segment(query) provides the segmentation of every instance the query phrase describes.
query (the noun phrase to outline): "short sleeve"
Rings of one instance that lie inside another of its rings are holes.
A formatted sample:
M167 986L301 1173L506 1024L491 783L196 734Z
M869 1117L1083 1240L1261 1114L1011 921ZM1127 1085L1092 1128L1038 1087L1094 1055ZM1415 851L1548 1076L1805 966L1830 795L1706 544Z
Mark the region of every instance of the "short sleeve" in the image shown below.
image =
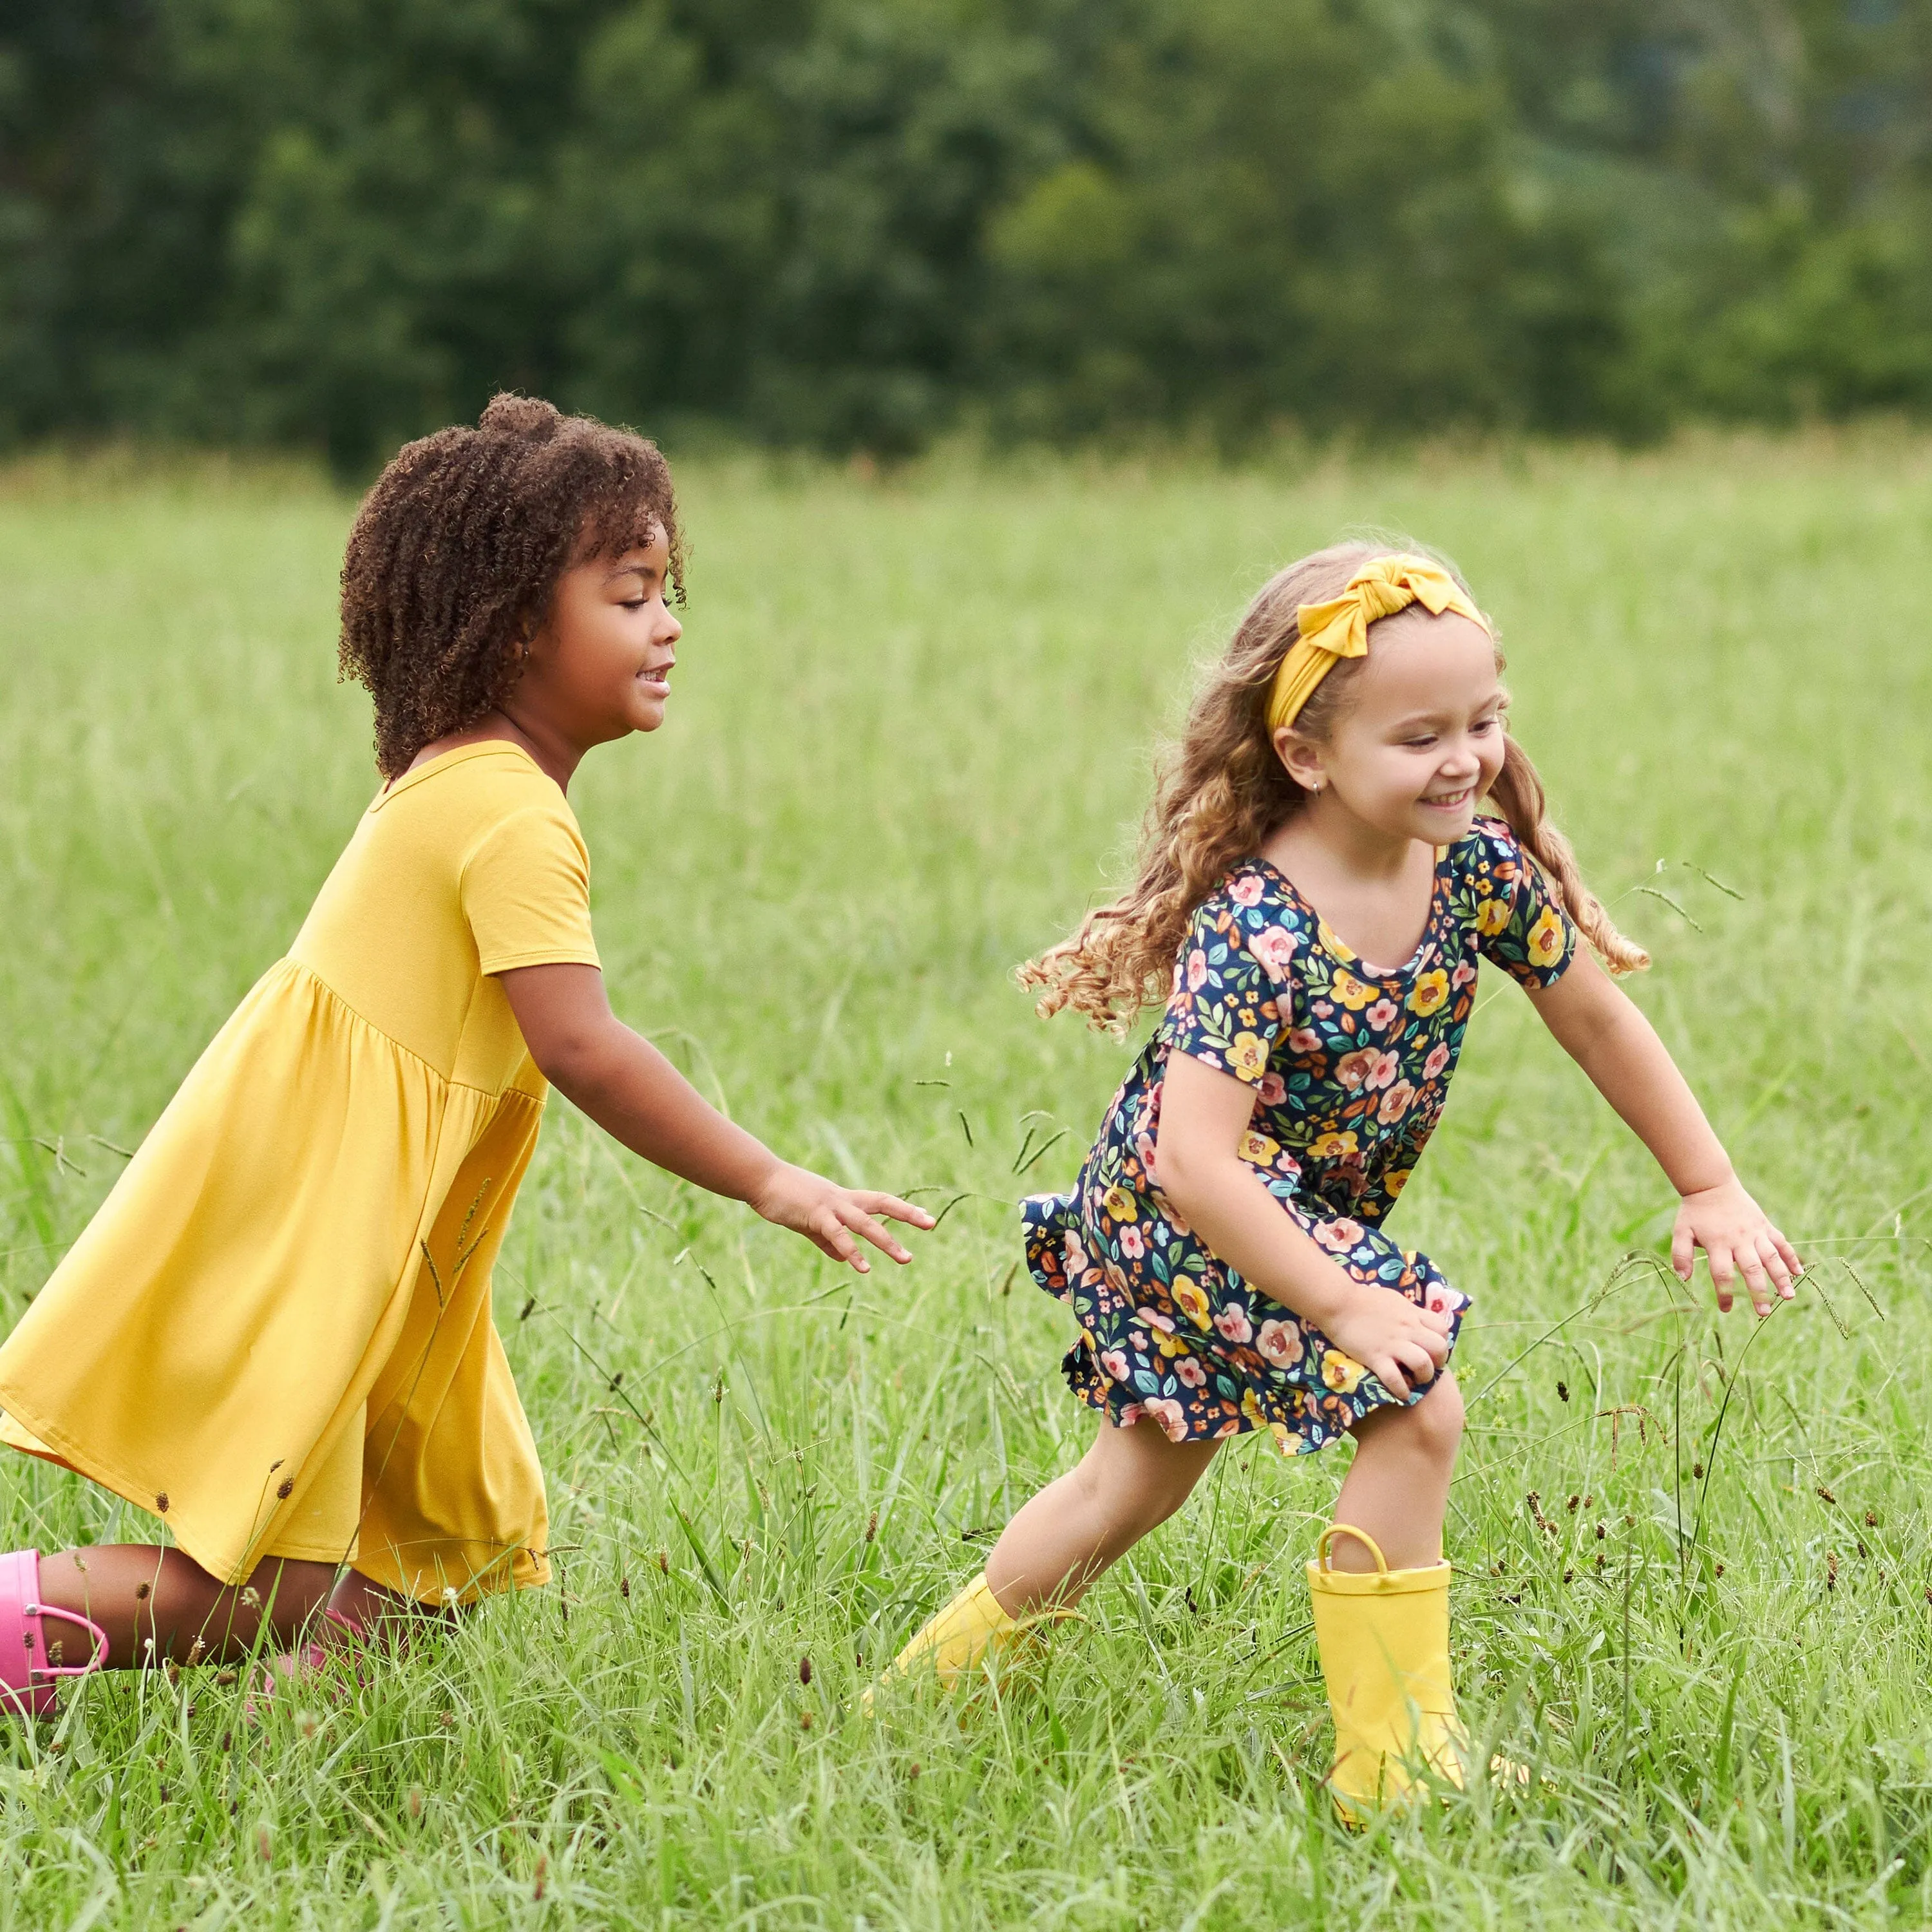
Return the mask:
M562 962L599 965L590 916L588 857L580 835L565 812L537 806L515 812L492 827L470 854L462 873L462 908L476 944L481 972L488 976L520 967Z
M1498 824L1483 826L1475 862L1478 876L1474 879L1477 949L1528 988L1550 986L1564 974L1576 952L1580 937L1544 872L1507 827Z
M1220 894L1198 908L1177 957L1172 993L1156 1036L1170 1048L1252 1085L1259 1086L1266 1073L1270 1052L1284 1024L1282 1003L1288 1000L1286 970L1293 944L1280 926L1267 924L1251 931L1244 909Z

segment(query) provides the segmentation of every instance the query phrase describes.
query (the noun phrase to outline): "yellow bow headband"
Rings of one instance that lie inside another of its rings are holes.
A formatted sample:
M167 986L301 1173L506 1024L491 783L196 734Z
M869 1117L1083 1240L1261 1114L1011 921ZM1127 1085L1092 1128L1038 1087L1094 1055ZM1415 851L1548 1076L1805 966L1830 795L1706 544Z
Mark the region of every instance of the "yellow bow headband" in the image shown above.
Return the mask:
M1416 555L1394 554L1372 560L1354 574L1340 598L1298 608L1299 638L1277 670L1268 706L1268 724L1270 733L1293 722L1321 682L1340 659L1366 656L1370 625L1419 602L1436 616L1449 610L1488 629L1484 619L1460 586L1440 566Z

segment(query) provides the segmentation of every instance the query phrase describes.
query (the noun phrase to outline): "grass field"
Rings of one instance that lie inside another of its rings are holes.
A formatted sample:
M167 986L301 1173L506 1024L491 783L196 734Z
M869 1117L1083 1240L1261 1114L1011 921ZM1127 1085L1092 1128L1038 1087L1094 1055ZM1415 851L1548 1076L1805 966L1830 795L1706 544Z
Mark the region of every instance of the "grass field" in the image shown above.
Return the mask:
M614 1000L736 1115L796 1159L956 1204L906 1274L842 1276L800 1243L620 1156L559 1101L504 1252L498 1316L548 1468L562 1584L485 1610L362 1690L281 1703L259 1729L206 1674L95 1682L38 1736L0 1726L0 1932L103 1927L1834 1926L1932 1922L1932 1474L1928 843L1932 443L1869 439L1688 446L1658 456L1446 457L1289 476L935 470L886 483L716 465L686 473L694 587L670 725L592 760L575 788ZM1453 552L1504 628L1523 736L1599 887L1658 956L1636 992L1702 1091L1748 1182L1822 1267L1763 1329L1678 1296L1653 1265L1672 1201L1660 1178L1506 986L1481 1010L1447 1119L1395 1224L1478 1301L1458 1359L1472 1419L1450 1527L1461 1689L1474 1727L1538 1766L1547 1782L1346 1836L1318 1790L1328 1736L1300 1568L1342 1467L1234 1446L1186 1510L1108 1578L1038 1670L973 1704L854 1716L854 1693L1090 1428L1057 1377L1068 1320L1017 1270L1013 1198L1069 1178L1124 1062L1116 1043L1034 1017L1007 975L1117 874L1154 741L1250 590L1272 566L1364 522L1401 528ZM1 1324L16 1316L230 1006L286 945L373 786L365 704L332 682L334 579L351 504L295 473L86 472L42 464L0 477ZM56 1472L0 1464L0 1546L149 1534L154 1525Z

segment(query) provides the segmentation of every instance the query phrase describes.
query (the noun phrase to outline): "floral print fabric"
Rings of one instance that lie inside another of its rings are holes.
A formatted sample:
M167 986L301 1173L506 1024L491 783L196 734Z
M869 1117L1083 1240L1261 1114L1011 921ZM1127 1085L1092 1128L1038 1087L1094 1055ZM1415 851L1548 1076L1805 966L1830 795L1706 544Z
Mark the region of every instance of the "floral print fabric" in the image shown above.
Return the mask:
M1123 1426L1149 1418L1178 1442L1266 1428L1288 1452L1318 1450L1396 1397L1378 1378L1207 1250L1160 1192L1154 1166L1164 1069L1181 1052L1254 1088L1254 1116L1240 1151L1299 1226L1353 1277L1450 1314L1453 1341L1466 1301L1422 1254L1398 1247L1379 1226L1409 1177L1440 1114L1472 1007L1479 957L1494 962L1528 987L1552 985L1571 962L1578 937L1539 869L1501 821L1478 819L1468 836L1440 854L1424 934L1407 965L1386 973L1362 961L1328 930L1286 877L1259 858L1243 862L1197 910L1178 957L1166 1016L1114 1098L1073 1193L1034 1196L1022 1204L1027 1261L1040 1286L1071 1305L1083 1331L1062 1366L1074 1393Z

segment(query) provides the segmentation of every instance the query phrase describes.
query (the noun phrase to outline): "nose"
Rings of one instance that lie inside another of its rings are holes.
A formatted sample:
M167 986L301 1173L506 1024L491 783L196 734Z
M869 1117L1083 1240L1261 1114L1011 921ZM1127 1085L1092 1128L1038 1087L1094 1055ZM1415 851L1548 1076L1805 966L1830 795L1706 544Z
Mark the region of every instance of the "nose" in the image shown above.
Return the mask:
M675 645L681 638L682 633L682 624L667 605L661 605L662 621L658 631L659 641L668 645Z

